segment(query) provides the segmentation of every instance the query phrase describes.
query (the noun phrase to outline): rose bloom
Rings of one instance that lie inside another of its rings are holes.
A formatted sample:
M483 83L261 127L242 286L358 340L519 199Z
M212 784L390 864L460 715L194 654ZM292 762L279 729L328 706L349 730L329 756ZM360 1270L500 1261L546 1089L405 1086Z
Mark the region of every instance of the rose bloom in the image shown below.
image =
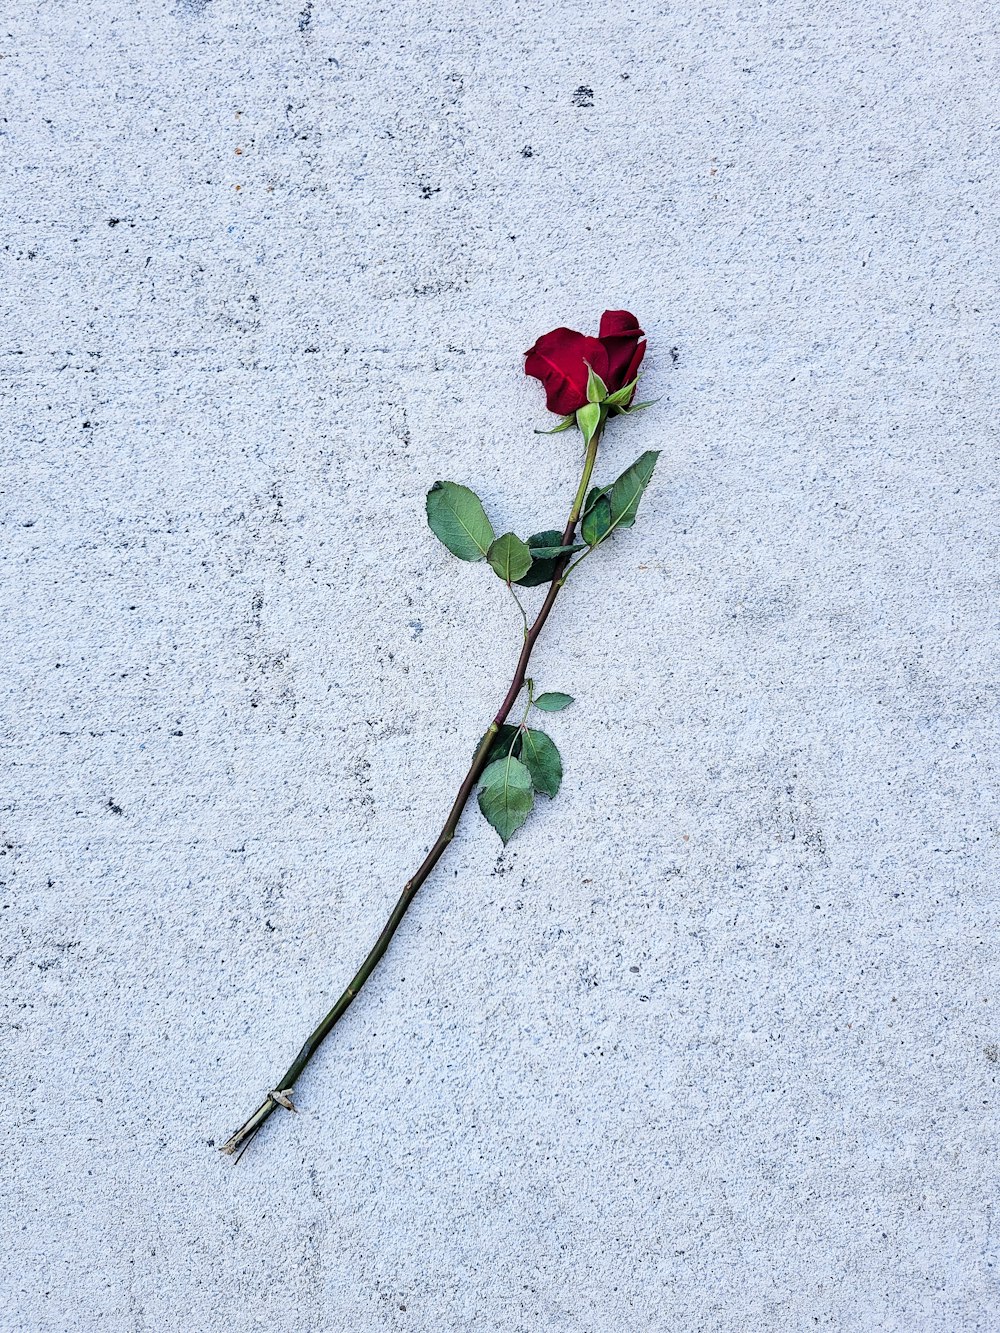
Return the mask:
M630 311L608 311L602 314L598 337L592 337L564 327L557 328L539 338L526 354L525 373L541 381L546 391L548 410L563 416L569 416L587 403L588 364L605 383L610 394L619 390L635 379L645 351L644 333Z

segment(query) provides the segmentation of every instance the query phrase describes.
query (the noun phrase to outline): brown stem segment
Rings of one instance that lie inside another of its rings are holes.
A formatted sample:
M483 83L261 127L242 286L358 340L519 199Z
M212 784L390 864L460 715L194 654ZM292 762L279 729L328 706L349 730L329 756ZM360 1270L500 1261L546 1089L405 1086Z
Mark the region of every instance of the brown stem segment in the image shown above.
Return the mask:
M411 902L452 840L460 818L486 765L486 759L495 736L509 714L524 684L531 653L558 595L571 556L565 555L557 564L546 596L535 620L527 632L510 687L495 717L480 743L468 772L462 782L441 832L420 866L405 886L389 918L354 978L334 1005L307 1039L295 1059L257 1110L226 1142L219 1151L238 1157L249 1144L273 1111L279 1107L294 1110L290 1095L296 1082L333 1028L346 1012L386 951ZM572 543L593 468L600 436L599 429L588 444L582 477L562 538L563 546Z

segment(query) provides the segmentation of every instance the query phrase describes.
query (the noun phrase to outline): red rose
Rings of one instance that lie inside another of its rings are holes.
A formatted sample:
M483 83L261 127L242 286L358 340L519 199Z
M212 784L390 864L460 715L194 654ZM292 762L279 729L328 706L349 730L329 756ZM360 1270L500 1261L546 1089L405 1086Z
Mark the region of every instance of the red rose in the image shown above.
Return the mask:
M562 326L542 336L526 354L525 373L540 380L545 387L548 409L562 416L569 416L587 403L588 364L605 383L610 394L635 380L645 349L644 334L633 314L626 311L605 311L601 318L599 336L595 339Z

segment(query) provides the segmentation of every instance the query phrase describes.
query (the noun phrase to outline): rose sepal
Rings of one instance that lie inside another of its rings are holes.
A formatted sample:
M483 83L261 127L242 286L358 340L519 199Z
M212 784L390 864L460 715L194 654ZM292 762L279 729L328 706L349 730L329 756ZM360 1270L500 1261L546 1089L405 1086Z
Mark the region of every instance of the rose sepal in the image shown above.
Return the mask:
M576 418L575 414L569 414L555 427L548 430L542 430L536 429L534 433L543 435L561 433L571 428L576 422Z
M599 430L606 415L602 404L589 402L576 412L576 422L584 437L585 445L589 445L595 434Z
M638 379L637 375L632 381L608 396L606 400L608 406L615 407L627 407L636 390Z
M628 407L617 407L617 415L632 415L643 409L656 404L660 401L660 398L649 400L633 404Z
M608 390L605 381L594 371L592 366L587 361L588 379L586 392L588 404L601 403L608 398Z

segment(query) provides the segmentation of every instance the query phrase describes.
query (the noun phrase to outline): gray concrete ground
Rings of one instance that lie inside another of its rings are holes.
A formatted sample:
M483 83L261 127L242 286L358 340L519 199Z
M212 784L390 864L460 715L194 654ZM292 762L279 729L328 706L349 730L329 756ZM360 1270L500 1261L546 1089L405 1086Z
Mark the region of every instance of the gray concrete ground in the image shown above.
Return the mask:
M94 0L7 7L0 39L4 224L2 957L5 1003L3 1329L561 1331L998 1330L996 658L997 32L987 3L566 6ZM212 1150L265 1092L356 963L439 824L517 654L518 619L489 570L452 561L424 527L423 494L438 476L475 485L502 524L527 532L562 521L576 477L577 440L534 437L546 414L519 354L553 324L592 327L605 305L633 308L651 335L646 387L660 406L609 431L603 477L648 447L665 450L637 528L583 568L547 627L534 675L578 702L550 723L567 765L564 789L506 849L473 811L364 997L299 1088L300 1116L277 1119L238 1168Z

